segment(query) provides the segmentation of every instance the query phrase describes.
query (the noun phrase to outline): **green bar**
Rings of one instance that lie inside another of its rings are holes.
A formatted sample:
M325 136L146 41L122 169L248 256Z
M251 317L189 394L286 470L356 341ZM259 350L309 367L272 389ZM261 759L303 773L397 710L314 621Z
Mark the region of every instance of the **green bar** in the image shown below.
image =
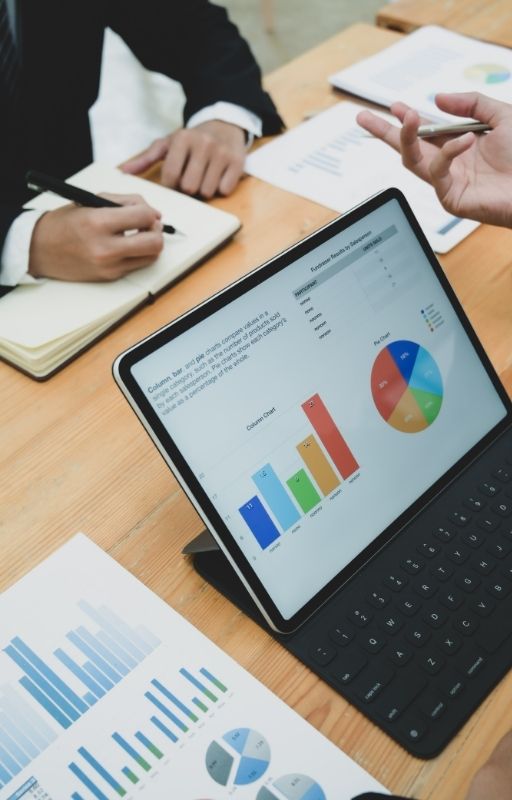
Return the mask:
M319 503L321 498L303 468L286 481L288 486L304 513L308 513L311 509Z
M204 712L208 712L208 707L204 704L197 698L193 698L192 702Z
M217 678L210 672L205 668L200 668L200 672L206 677L218 688L224 693L227 692L227 687Z
M139 780L137 776L127 767L123 767L122 771L127 778L134 784L137 784Z

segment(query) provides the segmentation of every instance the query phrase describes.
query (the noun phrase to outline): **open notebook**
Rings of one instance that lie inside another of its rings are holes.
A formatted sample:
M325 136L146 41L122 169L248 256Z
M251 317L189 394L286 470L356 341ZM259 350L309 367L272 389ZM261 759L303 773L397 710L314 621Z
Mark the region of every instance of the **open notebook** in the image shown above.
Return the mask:
M164 249L154 265L111 283L78 283L50 280L19 286L0 300L0 358L37 379L46 379L129 314L166 288L187 270L198 263L235 233L241 225L237 217L182 194L134 176L124 174L117 169L94 163L68 180L75 185L94 192L139 193L185 236L165 236ZM44 193L28 203L26 207L52 210L68 202L52 194Z

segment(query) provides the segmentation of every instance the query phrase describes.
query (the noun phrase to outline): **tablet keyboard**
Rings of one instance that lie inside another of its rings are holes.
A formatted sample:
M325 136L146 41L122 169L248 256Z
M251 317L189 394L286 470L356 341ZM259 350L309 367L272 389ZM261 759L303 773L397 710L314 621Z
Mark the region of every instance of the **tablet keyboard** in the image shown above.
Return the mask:
M284 645L414 755L428 759L439 753L512 664L512 447L502 442L490 449L436 500L426 511L396 537L295 636L280 639Z

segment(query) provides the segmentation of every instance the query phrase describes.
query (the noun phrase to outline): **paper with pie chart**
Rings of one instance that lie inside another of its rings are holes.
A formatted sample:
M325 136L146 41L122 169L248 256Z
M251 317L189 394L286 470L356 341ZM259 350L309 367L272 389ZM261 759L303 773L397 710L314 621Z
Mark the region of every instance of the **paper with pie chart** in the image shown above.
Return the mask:
M371 390L376 409L387 424L398 431L411 434L423 431L433 424L441 411L443 399L443 382L441 373L435 360L427 349L415 342L407 340L397 340L384 347L379 353L374 361L371 373Z

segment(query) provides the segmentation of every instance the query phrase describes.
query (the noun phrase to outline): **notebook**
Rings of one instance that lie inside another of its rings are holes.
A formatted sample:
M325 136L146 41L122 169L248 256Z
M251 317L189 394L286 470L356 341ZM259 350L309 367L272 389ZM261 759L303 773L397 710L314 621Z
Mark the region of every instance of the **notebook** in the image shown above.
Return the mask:
M425 759L438 753L510 666L512 622L512 463L511 404L402 193L390 188L306 238L202 305L119 356L113 370L119 386L221 549L201 560L203 572L267 627L281 642L411 752Z
M510 102L512 79L512 54L510 49L470 38L437 26L424 26L380 52L330 76L329 81L334 87L367 99L387 107L399 99L414 108L424 117L434 120L460 121L460 118L441 111L435 104L435 94L439 92L469 92L476 91L505 102Z
M164 236L165 242L163 252L152 265L111 283L77 283L48 279L34 284L20 285L0 299L0 358L37 379L48 378L130 314L167 288L186 271L201 261L233 235L241 225L237 217L182 194L113 168L94 163L69 179L74 185L93 192L108 191L123 194L139 193L185 236ZM66 204L66 200L50 193L44 193L27 203L27 208L52 210Z

